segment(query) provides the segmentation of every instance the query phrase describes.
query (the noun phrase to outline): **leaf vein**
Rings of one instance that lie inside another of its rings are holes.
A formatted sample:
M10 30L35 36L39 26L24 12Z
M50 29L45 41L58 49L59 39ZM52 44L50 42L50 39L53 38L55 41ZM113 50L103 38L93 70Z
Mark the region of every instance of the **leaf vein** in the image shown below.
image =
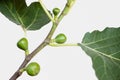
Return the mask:
M8 6L7 3L3 2L5 3L6 10L7 9L16 21L18 21L18 20L12 12Z
M106 38L95 41L88 43L84 43L84 45L89 46L87 45L95 44L99 42L111 39L120 37L120 35L118 36L117 36Z
M94 48L94 49L98 50L96 49L100 49L113 46L120 43L120 41L117 42L113 44L108 45L100 47Z
M80 45L94 52L98 54L98 53L101 54L101 55L109 58L112 59L119 61L120 61L120 59L114 57L109 55L106 55L106 54L96 50L91 48L87 46L82 43Z
M25 29L29 29L34 23L35 22L39 12L39 8L36 12L35 16L32 22L31 21L31 25L30 23L29 26Z

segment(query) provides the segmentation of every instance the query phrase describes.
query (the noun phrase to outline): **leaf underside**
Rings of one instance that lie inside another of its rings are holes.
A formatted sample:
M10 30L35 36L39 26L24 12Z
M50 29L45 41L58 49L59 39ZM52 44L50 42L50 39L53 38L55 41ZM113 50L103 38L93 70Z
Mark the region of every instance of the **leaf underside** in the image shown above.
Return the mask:
M45 25L50 22L50 20L44 11L39 2L34 2L29 6L27 6L25 0L0 0L0 12L10 20L18 25L20 25L26 30L37 30L44 26Z
M108 28L104 29L104 30L100 32L101 31L94 31L91 33L86 33L81 44L80 45L83 50L92 58L93 66L93 67L95 70L96 76L97 76L99 80L120 80L120 28Z

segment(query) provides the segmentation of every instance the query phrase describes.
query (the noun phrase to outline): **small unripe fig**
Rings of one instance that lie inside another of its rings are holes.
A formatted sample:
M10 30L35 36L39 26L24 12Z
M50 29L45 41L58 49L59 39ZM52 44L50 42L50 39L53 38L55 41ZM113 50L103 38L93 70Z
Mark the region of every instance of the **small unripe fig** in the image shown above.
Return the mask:
M58 34L55 38L55 42L59 44L65 43L67 39L65 35L62 33Z
M20 39L17 43L17 47L25 51L29 50L28 49L28 40L25 38Z
M35 62L31 62L26 68L26 71L28 75L32 76L36 76L40 71L40 65L39 64Z
M60 9L58 8L54 8L53 10L53 14L56 16L60 13Z

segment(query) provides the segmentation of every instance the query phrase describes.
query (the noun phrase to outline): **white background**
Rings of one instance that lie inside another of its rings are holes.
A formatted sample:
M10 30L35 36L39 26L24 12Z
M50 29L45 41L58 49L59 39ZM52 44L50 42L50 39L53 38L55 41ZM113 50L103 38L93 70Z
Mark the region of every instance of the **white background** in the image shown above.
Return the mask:
M68 43L74 43L81 42L82 39L85 33L89 31L98 30L102 30L106 27L119 27L120 25L120 1L118 0L77 0L75 5L73 7L69 14L63 19L56 31L53 37L54 37L59 33L65 33L68 38ZM41 65L41 69L40 74L34 77L29 76L25 73L20 77L16 80L98 80L95 75L94 71L92 67L92 63L90 57L85 54L84 51L82 51L80 47L52 47L48 46L42 50L40 53L31 60L37 62ZM21 28L17 25L11 22L1 14L0 15L0 65L0 80L8 80L11 76L18 68L19 66L22 62L24 58L24 52L19 49L16 47L16 43L20 38L24 37L24 34ZM49 31L51 27L51 23L50 23L40 30L36 31L31 31L27 32L27 36L29 40L29 46L30 52L34 50L42 41L45 37ZM66 0L43 0L43 1L48 8L51 12L53 8L56 7L63 9ZM27 0L28 4L34 0Z

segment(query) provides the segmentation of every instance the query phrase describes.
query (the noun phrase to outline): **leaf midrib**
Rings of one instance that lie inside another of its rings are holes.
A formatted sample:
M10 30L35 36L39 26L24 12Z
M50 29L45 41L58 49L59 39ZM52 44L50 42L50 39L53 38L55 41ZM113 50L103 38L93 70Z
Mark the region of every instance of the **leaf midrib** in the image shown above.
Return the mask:
M120 59L113 57L110 55L106 55L106 54L96 50L89 47L85 45L83 44L85 43L80 43L80 46L82 46L92 51L99 55L100 53L102 56L105 56L111 59L118 60L116 61L120 61ZM98 54L98 53L99 53L99 54Z
M39 9L37 9L34 19L32 20L31 25L30 23L26 29L29 29L34 23L35 22L38 15Z

